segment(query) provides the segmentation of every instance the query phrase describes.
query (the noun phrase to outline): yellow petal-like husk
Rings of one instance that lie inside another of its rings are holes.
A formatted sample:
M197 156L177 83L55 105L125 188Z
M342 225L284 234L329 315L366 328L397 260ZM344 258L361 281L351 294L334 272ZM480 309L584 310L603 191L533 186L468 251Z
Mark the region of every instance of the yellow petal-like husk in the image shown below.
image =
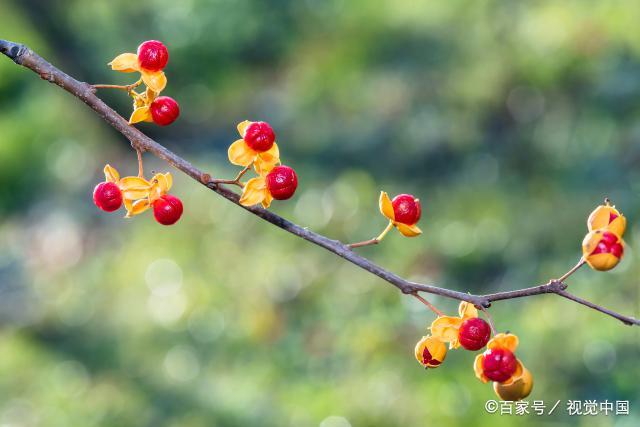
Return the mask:
M143 178L139 177L131 176L120 179L119 186L123 194L123 198L133 200L147 198L151 189L151 184Z
M145 94L146 102L147 104L151 104L159 94L159 93L152 90L151 88L147 87L146 91L145 89Z
M420 228L416 225L409 225L401 223L395 222L394 221L394 225L400 232L402 234L406 237L415 237L421 234L422 234L422 232Z
M621 259L609 253L600 253L598 254L590 255L585 258L588 265L595 270L600 271L607 271L612 269L617 266Z
M379 199L379 209L383 216L393 221L395 220L395 216L393 208L392 202L387 193L383 191L381 191Z
M484 375L482 364L483 364L484 356L483 354L478 354L475 359L474 362L474 372L477 378L484 383L486 383L490 380Z
M132 189L140 189L149 188L151 184L145 179L141 177L135 176L128 176L120 179L120 190L124 191Z
M497 333L487 344L487 349L502 348L507 349L513 353L516 349L519 343L519 340L517 336L513 334Z
M423 336L421 340L416 345L413 353L420 364L428 368L435 368L441 365L441 363L446 359L447 349L443 342L432 336ZM425 348L427 349L433 360L425 364L422 356Z
M462 301L459 305L458 311L459 315L462 319L474 318L478 317L478 311L473 304L466 301Z
M150 122L152 121L152 117L149 106L143 106L135 109L132 113L129 120L129 124L133 124L145 121Z
M440 316L433 321L430 327L432 336L444 342L448 342L454 344L450 348L457 348L459 329L463 321L461 318L449 316Z
M125 207L127 211L126 217L130 217L138 215L149 209L151 205L147 199L141 199L132 202L130 201L125 201Z
M248 146L243 139L239 139L234 142L230 146L228 150L228 155L229 161L233 164L246 167L252 163L256 159L257 153Z
M264 152L258 154L255 163L255 167L257 174L264 175L270 172L274 167L280 163L279 152L279 148L275 142L272 147L268 151Z
M108 182L116 183L119 181L120 177L118 171L114 168L108 164L104 167L105 180Z
M252 122L248 120L244 120L237 125L237 129L241 137L244 138L245 133L246 129Z
M159 93L166 87L167 81L166 76L163 71L149 72L141 69L141 76L143 81L148 87L148 88L157 93Z
M167 172L168 173L159 173L153 176L151 182L157 182L160 191L164 194L168 193L172 186L172 177L171 173Z
M589 216L587 223L589 231L604 229L612 232L621 237L623 236L626 229L627 220L614 206L600 205ZM611 214L613 214L617 217L612 221L610 221Z
M137 55L132 53L123 53L112 60L109 64L113 70L123 72L134 72L139 70L139 67Z
M531 393L533 386L533 378L529 370L525 368L520 378L507 385L496 382L493 383L494 392L503 400L508 401L516 401L524 399Z
M249 180L244 187L241 197L239 201L241 205L246 206L252 206L263 202L268 192L266 188L266 183L264 177L257 177Z
M267 209L269 208L272 201L273 201L273 197L269 191L267 189L265 192L265 197L262 203L263 208Z

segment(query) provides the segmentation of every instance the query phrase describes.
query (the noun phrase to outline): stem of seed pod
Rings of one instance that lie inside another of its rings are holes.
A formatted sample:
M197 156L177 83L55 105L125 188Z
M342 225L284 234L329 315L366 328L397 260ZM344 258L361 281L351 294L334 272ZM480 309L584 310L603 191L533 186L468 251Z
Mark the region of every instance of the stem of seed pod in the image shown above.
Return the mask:
M444 313L439 310L432 304L428 301L422 297L416 292L411 294L412 295L421 302L425 305L438 316L444 316Z
M496 333L496 329L492 317L486 308L480 305L479 307L484 313L487 318L489 324L493 334L494 336Z
M139 173L138 174L139 177L142 178L144 177L143 165L142 156L142 152L138 149L136 149L137 156L138 162Z
M251 168L251 165L247 165L242 171L241 170L235 178L234 181L236 182L240 182L240 180L245 173Z
M586 260L582 257L577 264L562 276L556 280L559 282L563 282L585 264Z
M387 226L383 231L375 240L379 241L378 242L382 240L386 235L393 227L393 222L389 221L388 225Z
M360 242L355 243L347 244L348 247L352 249L354 248L372 245L378 244L386 235L391 229L393 226L393 222L390 221L386 228L383 231L378 237Z
M248 165L241 171L238 174L233 180L216 179L212 179L210 182L217 184L226 184L237 185L241 188L244 188L244 185L240 180L245 173L250 170L251 166L252 165Z
M360 242L349 244L346 245L351 249L365 246L374 245L379 243L379 240L375 239L371 239Z
M130 93L134 90L133 89L141 85L143 81L140 78L138 81L132 84L128 85L118 85L102 84L98 84L93 85L91 86L95 89L115 89L122 90L126 91Z

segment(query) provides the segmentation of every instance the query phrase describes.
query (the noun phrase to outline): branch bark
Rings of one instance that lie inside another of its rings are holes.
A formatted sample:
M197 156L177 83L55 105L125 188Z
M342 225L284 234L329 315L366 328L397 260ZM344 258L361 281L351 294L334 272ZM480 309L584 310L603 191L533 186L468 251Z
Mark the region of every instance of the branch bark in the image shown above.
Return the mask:
M634 318L622 315L573 295L565 291L567 286L564 281L552 280L546 284L517 290L481 295L465 293L427 284L411 282L385 269L366 258L356 253L346 244L311 231L258 206L246 207L239 204L239 196L224 185L211 179L211 176L150 138L136 128L129 125L127 121L95 95L95 90L90 84L76 80L54 66L24 45L0 39L0 52L11 59L17 64L36 72L41 78L59 86L89 106L104 120L129 140L134 149L151 153L231 202L264 220L288 232L325 249L388 282L405 294L415 295L419 292L424 292L471 303L482 308L489 308L493 301L525 297L550 293L554 293L608 315L628 325L640 325L640 321Z

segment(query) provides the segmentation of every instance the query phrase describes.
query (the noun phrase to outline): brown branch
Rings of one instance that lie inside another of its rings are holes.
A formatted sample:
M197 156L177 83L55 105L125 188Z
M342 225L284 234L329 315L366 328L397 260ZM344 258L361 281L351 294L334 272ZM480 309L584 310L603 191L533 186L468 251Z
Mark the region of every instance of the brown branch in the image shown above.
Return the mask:
M349 246L337 240L331 239L302 227L258 206L246 207L239 204L239 196L222 184L212 181L210 175L203 172L187 161L150 138L136 128L129 125L127 121L95 95L95 88L89 84L74 79L51 64L23 45L0 39L0 51L15 62L37 73L41 78L57 85L81 100L96 112L101 118L127 138L136 150L147 151L151 153L233 203L266 221L288 232L325 249L384 280L397 288L403 293L415 295L419 292L434 294L462 301L467 301L479 307L488 308L493 301L531 296L548 293L554 293L613 317L629 325L640 325L639 320L619 314L565 292L566 286L564 282L553 280L546 284L529 288L484 295L474 295L426 284L411 282L385 269L352 251Z

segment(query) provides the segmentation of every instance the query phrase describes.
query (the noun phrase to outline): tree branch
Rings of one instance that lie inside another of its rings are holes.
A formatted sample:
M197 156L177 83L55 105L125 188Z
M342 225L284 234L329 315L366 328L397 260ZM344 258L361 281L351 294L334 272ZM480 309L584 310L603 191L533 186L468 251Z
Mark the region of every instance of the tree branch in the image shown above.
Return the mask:
M225 186L212 180L210 175L203 172L187 161L150 138L136 128L129 125L127 121L95 95L95 88L86 83L76 80L55 67L24 45L0 39L0 51L15 62L37 73L41 78L57 85L81 100L91 108L104 120L129 140L135 150L150 152L226 199L266 221L286 231L325 249L384 280L397 288L405 294L417 295L418 291L472 303L481 308L488 308L493 301L531 296L548 293L554 293L608 315L617 319L628 325L640 325L639 320L619 314L573 295L565 291L567 286L563 281L553 280L546 284L518 290L484 295L476 295L452 290L432 285L411 282L383 268L355 252L347 245L304 228L258 206L246 207L239 204L239 196Z

